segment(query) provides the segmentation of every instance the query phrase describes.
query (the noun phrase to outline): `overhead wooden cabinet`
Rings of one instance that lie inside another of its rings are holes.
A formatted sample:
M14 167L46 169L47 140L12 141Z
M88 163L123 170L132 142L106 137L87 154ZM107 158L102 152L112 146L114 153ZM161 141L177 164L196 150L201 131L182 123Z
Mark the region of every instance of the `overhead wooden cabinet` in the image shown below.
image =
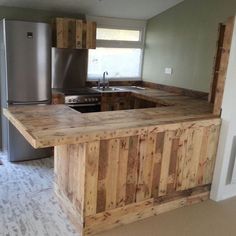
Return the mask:
M95 49L96 47L96 22L85 21L77 19L67 18L56 18L53 22L53 46L60 48L82 49Z

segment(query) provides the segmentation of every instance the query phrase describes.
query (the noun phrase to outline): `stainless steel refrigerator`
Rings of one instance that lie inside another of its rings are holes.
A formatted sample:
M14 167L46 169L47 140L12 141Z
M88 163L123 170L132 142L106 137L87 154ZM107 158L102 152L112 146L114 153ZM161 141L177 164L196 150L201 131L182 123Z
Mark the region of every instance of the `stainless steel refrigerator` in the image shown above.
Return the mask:
M0 26L0 42L1 46L0 50L1 102L2 109L14 104L18 106L25 105L32 105L37 106L50 103L51 97L51 32L50 25L45 23L41 23L18 21L8 20L2 19ZM51 155L51 149L34 149L25 139L2 114L2 144L3 150L8 152L9 161L19 161L35 159L46 157Z

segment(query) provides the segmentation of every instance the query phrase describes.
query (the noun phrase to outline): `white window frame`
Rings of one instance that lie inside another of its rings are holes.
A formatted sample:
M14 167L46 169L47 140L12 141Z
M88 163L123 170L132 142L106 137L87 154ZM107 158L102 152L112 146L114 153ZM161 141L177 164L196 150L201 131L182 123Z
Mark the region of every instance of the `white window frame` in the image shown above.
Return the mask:
M97 27L100 28L114 29L129 30L136 30L140 31L140 37L139 41L129 41L107 40L96 40L96 47L115 48L134 48L141 49L141 52L139 77L127 77L113 78L109 78L109 80L116 81L138 80L142 80L143 64L144 52L145 42L146 26L146 22L147 21L143 20L121 19L117 18L97 17L91 16L86 16L86 19L90 21L94 21L97 23ZM88 81L97 81L95 80L89 79L87 78Z

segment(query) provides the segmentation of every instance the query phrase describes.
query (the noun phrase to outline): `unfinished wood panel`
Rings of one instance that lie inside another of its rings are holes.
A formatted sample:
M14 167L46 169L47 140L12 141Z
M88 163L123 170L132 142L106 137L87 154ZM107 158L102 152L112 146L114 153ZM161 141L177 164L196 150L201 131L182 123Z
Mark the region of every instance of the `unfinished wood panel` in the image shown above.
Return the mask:
M53 42L57 48L61 48L82 49L95 49L96 47L96 22L87 22L82 20L70 18L56 18L53 22L52 26L53 28L53 40L56 42Z
M177 152L178 159L177 170L177 184L176 189L177 191L181 190L182 186L182 181L184 173L185 157L186 157L187 149L188 146L187 145L189 134L189 130L187 129L188 130L183 130L179 140L179 148Z
M164 140L163 155L162 159L161 172L159 190L159 196L163 196L167 194L167 190L169 175L169 170L171 158L171 154L172 140L175 134L175 132L173 131L167 131L165 134Z
M187 144L187 145L184 162L183 170L182 181L181 186L182 184L181 190L183 190L188 189L189 184L190 174L191 166L193 161L192 156L193 158L194 144L193 139L195 131L194 129L190 129L188 133Z
M62 18L57 18L55 21L55 26L56 30L55 31L56 47L61 48L66 48L67 46L67 41L65 40L67 37L68 29L67 31L67 26L64 22Z
M87 21L86 24L86 48L89 49L95 49L96 47L96 22Z
M129 144L128 163L127 170L126 189L126 196L125 203L127 204L134 203L136 199L136 191L138 179L139 157L138 159L139 148L139 144L140 140L139 141L139 136L131 136L129 140Z
M145 134L140 136L139 151L139 166L138 183L136 197L136 202L141 201L147 199L151 197L151 190L152 184L151 186L152 174L153 156L155 145L155 135L149 135Z
M215 165L217 149L219 140L220 127L218 126L213 126L209 127L209 133L207 147L207 156L206 163L203 180L203 184L208 184L212 182L213 174Z
M161 166L163 153L164 141L165 133L163 132L159 132L161 133L157 133L156 136L155 150L153 158L153 165L152 176L153 174L152 183L152 197L157 198L159 194L160 177L161 171Z
M83 47L83 21L81 20L76 20L76 48L78 49L82 49Z
M190 189L194 187L198 186L197 176L201 151L201 146L206 144L201 143L202 137L202 132L203 134L202 128L197 128L195 129L189 129L184 135L181 141L182 148L181 149L181 153L179 153L179 163L180 161L178 168L178 185L177 189L179 190L183 190Z
M117 183L118 173L119 153L119 144L120 140L118 139L112 139L109 141L108 152L108 157L107 172L105 188L106 188L106 210L112 209L116 207L116 203L117 201L116 197L117 195Z
M216 53L214 66L213 71L213 76L211 84L211 87L208 99L210 101L208 102L214 103L216 94L216 89L218 81L218 76L220 68L220 64L222 55L223 45L225 33L225 28L227 27L223 24L219 24L219 34L217 44L217 48Z
M86 216L91 215L96 213L97 209L97 189L98 173L99 153L100 143L98 142L93 142L86 144L86 156L85 179L85 214Z
M67 18L56 18L56 46L59 48L75 48L75 43L76 27L76 23L75 19Z
M208 146L207 146L209 135L209 127L204 127L203 130L202 138L201 143L202 143L200 153L199 163L198 165L197 182L198 185L203 185L204 183L204 174L206 169L205 169L207 162L207 150Z
M60 190L64 192L67 196L68 195L67 190L68 192L68 184L69 166L68 147L67 145L62 145L64 146L57 146L55 149L55 155L56 159L55 166L55 176L57 185L60 186ZM60 173L59 171L60 169Z
M170 157L169 174L167 188L167 193L169 194L176 191L177 179L177 170L178 162L177 164L178 159L178 155L179 143L179 139L178 137L174 137L172 140L171 152Z
M61 194L63 194L64 198L67 198L67 201L72 203L73 207L78 213L80 217L80 221L83 221L84 204L85 184L85 161L86 151L85 144L77 144L75 145L71 145L57 146L55 147L54 156L55 164L54 162L55 174L55 180L56 188L60 190Z
M94 233L123 224L154 215L167 203L171 206L174 202L179 200L180 205L174 206L193 204L208 198L208 193L212 178L216 155L220 127L220 123L213 120L204 120L196 122L188 123L177 123L172 126L161 125L152 129L142 129L138 135L87 142L89 143L61 146L57 147L55 154L59 157L56 162L56 173L64 172L56 179L60 187L61 195L69 200L71 208L82 215L79 217L80 222L84 222L82 231L85 235ZM77 185L77 180L80 176L78 174L77 169L79 169L79 173L83 173L84 178L79 179L81 184ZM192 196L200 196L196 199ZM81 157L83 161L81 165Z
M124 138L120 139L119 146L119 152L118 171L117 188L116 195L116 207L122 207L125 205L126 193L126 181L128 165L129 146L129 137Z
M105 211L106 207L106 189L105 184L107 174L108 162L108 154L109 156L108 149L109 141L105 140L101 140L100 143L99 165L98 174L98 185L97 190L98 188L97 197L97 213Z
M224 91L225 83L225 81L227 73L228 66L232 40L233 32L234 27L235 17L232 17L228 19L226 25L225 33L223 45L222 54L220 62L218 77L216 89L215 100L214 104L214 108L213 113L216 115L220 115L221 113L221 109Z
M189 176L187 188L190 189L195 187L198 186L198 180L197 176L199 165L201 150L202 145L206 145L205 144L201 142L203 138L203 128L199 128L201 129L195 129L195 131L193 137L193 145L192 149L193 149L192 153L191 162L189 170Z

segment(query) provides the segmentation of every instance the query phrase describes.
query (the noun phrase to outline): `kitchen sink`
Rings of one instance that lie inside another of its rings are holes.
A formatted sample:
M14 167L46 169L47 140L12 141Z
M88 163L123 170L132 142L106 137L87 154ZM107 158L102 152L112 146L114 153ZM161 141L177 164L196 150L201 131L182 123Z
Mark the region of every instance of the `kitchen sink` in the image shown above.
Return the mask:
M131 89L140 90L145 90L146 88L138 86L130 86Z
M116 87L111 87L101 88L103 87L99 88L95 87L93 88L99 91L103 91L105 92L108 91L106 92L112 91L110 92L119 91L124 91L124 89Z

